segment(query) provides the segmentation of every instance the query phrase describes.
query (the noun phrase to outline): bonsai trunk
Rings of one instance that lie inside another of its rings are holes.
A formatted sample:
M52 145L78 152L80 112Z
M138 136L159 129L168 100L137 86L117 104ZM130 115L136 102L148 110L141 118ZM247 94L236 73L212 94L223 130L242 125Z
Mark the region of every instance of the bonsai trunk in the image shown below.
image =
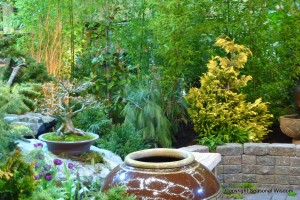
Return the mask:
M62 118L63 122L59 129L57 130L56 135L60 135L60 136L64 134L73 134L84 135L85 133L85 132L79 129L75 128L73 122L71 118L74 115L70 114L66 114L66 115L63 119Z

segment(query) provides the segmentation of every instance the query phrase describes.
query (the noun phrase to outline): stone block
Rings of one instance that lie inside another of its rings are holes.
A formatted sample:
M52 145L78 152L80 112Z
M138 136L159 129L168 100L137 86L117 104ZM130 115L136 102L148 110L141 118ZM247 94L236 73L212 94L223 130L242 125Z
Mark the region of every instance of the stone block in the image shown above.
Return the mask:
M220 183L224 183L224 175L223 174L219 174L218 173L217 178Z
M299 167L300 165L300 157L290 157L290 166L295 167Z
M242 174L242 182L245 183L256 183L256 174Z
M300 157L300 144L297 144L295 148L296 150L296 156L299 157Z
M290 175L293 176L300 176L300 166L298 167L290 167Z
M187 151L191 152L209 153L207 152L209 152L209 148L207 146L199 145L193 145L189 146L180 148L178 149Z
M242 183L242 175L240 174L224 174L224 183Z
M217 175L218 174L223 174L224 173L224 169L223 165L218 165L216 168Z
M275 174L275 166L261 166L257 165L256 168L256 173L260 175L271 175Z
M288 166L275 166L275 174L278 175L289 175L290 173L290 167Z
M53 128L56 124L57 123L57 119L47 115L43 115L39 113L27 112L27 113L20 115L13 114L9 114L5 115L3 119L12 125L22 125L27 127L32 130L34 135L36 136L46 132ZM31 134L27 135L27 134L24 135L28 136L32 136Z
M288 156L275 156L275 165L280 166L289 166L290 164L290 157Z
M226 156L239 156L243 154L243 148L242 144L236 143L226 143L226 144L218 146L217 147L216 152L221 154L223 157L223 155Z
M290 184L293 185L299 185L300 187L300 176L290 176L289 181Z
M225 165L241 165L242 160L241 156L223 156L222 158L224 166Z
M256 156L256 163L257 165L261 165L274 166L275 164L275 158L274 156L270 156L267 155L263 156Z
M240 173L241 171L241 165L224 165L223 171L224 169L224 174L229 174Z
M295 146L296 148L295 144L290 144L278 143L274 143L269 145L269 155L273 155L288 156L294 156L295 154Z
M273 190L274 193L277 193L282 192L286 190L292 190L292 187L288 184L282 184L278 183L280 184L275 184ZM283 193L286 197L286 191L285 194ZM281 200L280 198L279 200Z
M288 185L289 183L289 178L285 175L276 175L275 178L275 183L277 184L281 184L281 185L285 184Z
M256 163L256 156L254 155L244 155L246 154L242 155L242 163L245 164L255 165Z
M300 185L290 185L290 189L295 190L300 190Z
M274 184L275 182L275 175L256 175L256 177L257 183L262 184Z
M258 184L258 181L256 185L258 189L271 190L274 188L274 184L259 183ZM259 198L259 200L263 199L267 199L265 198Z
M256 165L252 165L244 164L242 166L242 173L247 174L256 174Z
M267 143L245 143L244 146L244 154L251 155L267 155L268 153L268 148L269 144Z

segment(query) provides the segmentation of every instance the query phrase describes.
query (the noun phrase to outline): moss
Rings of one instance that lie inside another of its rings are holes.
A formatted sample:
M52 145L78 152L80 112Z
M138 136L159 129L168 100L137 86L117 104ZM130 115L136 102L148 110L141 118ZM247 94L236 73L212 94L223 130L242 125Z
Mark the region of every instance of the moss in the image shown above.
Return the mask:
M62 136L58 136L54 133L56 132L50 132L52 133L45 134L43 137L44 139L52 141L60 141L64 142L81 141L90 140L94 138L95 136L87 134L83 135L69 134L65 134Z

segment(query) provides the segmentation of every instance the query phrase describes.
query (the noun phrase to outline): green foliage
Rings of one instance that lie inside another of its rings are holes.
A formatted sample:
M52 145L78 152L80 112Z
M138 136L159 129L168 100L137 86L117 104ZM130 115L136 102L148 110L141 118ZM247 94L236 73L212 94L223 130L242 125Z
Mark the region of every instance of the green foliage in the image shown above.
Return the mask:
M0 193L1 199L22 199L22 197L24 197L29 196L32 191L34 190L35 186L33 177L34 173L33 174L32 166L24 161L22 157L20 149L16 149L8 158L4 164L4 165L0 166L0 171L9 172L13 174L13 176L9 178L4 177L0 178Z
M22 114L29 111L33 111L35 108L36 104L35 99L39 94L38 90L40 89L40 86L36 84L16 84L11 87L10 87L5 83L1 81L0 82L0 105L4 112L12 114Z
M3 120L4 116L5 113L1 107L0 108L0 133L1 131L0 138L0 163L2 163L6 161L8 155L16 148L16 143L15 141L19 139L22 139L23 137L24 132L19 130L16 131L16 129L9 127L9 124Z
M188 111L194 126L195 131L199 133L200 139L204 136L204 140L211 139L213 135L217 142L236 142L243 143L248 141L259 142L266 136L272 115L268 113L267 104L263 103L261 99L257 99L254 103L246 102L246 95L239 92L240 88L245 87L252 76L240 75L240 71L244 66L247 61L247 56L251 54L250 50L241 45L234 44L234 42L227 37L223 36L217 39L216 46L222 47L228 55L225 57L214 56L209 62L208 66L208 71L200 78L201 88L191 88L186 97L189 107Z
M50 200L65 199L68 197L65 195L64 188L61 188L51 186L41 190L34 190L31 195L30 197L24 199L27 200Z
M250 75L254 78L248 85L241 89L247 96L247 101L254 101L261 96L264 101L270 102L269 109L274 116L273 121L278 123L278 117L292 112L294 104L294 97L293 93L295 88L296 82L299 76L299 43L300 39L299 32L299 6L297 2L292 0L288 0L278 1L280 0L268 1L253 0L249 1L233 1L219 2L215 4L213 10L216 17L211 22L212 24L219 23L215 28L215 37L222 33L226 34L233 38L238 42L247 45L254 55L241 72Z
M90 132L97 134L101 136L107 134L110 130L112 125L112 121L108 119L103 106L96 106L98 107L93 107L85 110L79 113L73 118L73 122L75 126L76 127L85 131Z
M9 128L11 132L15 133L16 135L29 136L34 136L33 131L28 127L24 125L20 124L10 124Z
M26 63L26 66L22 67L21 68L18 72L13 82L14 83L22 83L27 82L38 83L42 83L46 81L50 81L53 80L53 77L49 75L47 71L44 63L38 62L31 57L24 53L23 51L19 50L16 44L17 42L18 36L14 35L10 35L12 36L0 36L0 57L4 58L9 59L9 61L8 65L3 71L3 77L0 77L4 80L8 80L14 67L18 65L20 59L24 59Z
M53 81L54 79L47 71L45 64L40 62L36 62L33 58L29 57L26 57L25 59L27 66L20 69L20 78L15 80L14 82L18 82L21 83L26 82L37 83L41 83Z
M97 145L100 148L108 149L122 157L124 159L126 155L135 151L146 149L150 147L144 140L142 136L141 132L136 131L136 130L132 124L128 123L125 123L120 125L118 124L113 126L111 133L106 135L106 137L100 139Z
M298 194L296 192L292 191L290 192L288 192L288 196L294 197Z
M159 82L153 77L144 76L143 79L139 79L139 81L134 85L129 86L128 90L128 94L125 99L126 101L126 105L121 113L125 118L125 122L129 122L133 124L137 131L141 131L141 133L146 142L148 142L165 147L170 147L171 143L170 122L164 114L163 108L160 106L162 95L159 86Z
M131 194L132 195L127 194L126 189L124 186L116 186L110 189L105 193L104 193L100 199L101 200L135 200L136 198L135 196Z

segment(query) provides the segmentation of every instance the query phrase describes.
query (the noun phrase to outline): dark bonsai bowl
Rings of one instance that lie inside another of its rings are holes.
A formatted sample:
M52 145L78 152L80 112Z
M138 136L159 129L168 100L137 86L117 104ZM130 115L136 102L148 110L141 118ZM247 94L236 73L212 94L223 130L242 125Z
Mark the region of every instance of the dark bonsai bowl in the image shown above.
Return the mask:
M39 136L38 139L46 143L47 145L48 150L54 154L59 154L63 153L73 155L80 155L84 153L89 151L91 146L95 140L99 139L99 135L92 133L88 133L86 134L91 135L95 137L89 140L77 141L54 141L48 140L43 137L47 134L44 134Z

